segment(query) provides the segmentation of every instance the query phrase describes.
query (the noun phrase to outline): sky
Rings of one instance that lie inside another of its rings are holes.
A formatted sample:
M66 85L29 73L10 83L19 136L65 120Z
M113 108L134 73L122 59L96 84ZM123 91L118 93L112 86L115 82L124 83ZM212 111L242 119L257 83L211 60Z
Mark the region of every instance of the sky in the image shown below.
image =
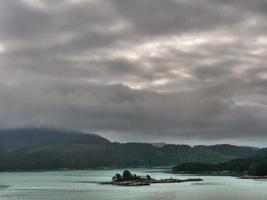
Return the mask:
M50 0L0 0L0 129L27 127L42 127L77 130L98 133L114 141L160 142L198 144L230 143L244 145L267 146L267 56L267 0L261 0Z

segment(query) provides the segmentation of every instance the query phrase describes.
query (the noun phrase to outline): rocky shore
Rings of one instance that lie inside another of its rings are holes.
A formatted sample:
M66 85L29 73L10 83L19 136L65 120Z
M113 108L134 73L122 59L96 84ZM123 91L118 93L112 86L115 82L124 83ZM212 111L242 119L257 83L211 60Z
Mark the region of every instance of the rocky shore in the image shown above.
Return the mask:
M150 175L146 175L145 177L137 176L136 174L132 174L130 171L126 170L124 170L122 174L117 174L113 176L112 181L108 182L104 182L100 184L105 184L121 186L148 186L152 184L163 183L173 183L192 182L196 182L203 181L203 180L199 178L181 179L167 178L169 179L162 179L158 180L150 177Z

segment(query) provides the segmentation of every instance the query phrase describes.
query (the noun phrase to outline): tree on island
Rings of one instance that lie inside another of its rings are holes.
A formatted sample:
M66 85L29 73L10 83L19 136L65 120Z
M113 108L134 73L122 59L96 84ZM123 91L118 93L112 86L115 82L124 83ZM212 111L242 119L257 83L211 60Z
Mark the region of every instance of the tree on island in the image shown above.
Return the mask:
M135 174L133 174L128 170L124 170L122 174L122 175L118 173L113 176L112 179L113 182L131 181L139 181L152 180L151 176L149 175L147 175L144 177L139 176Z
M122 176L118 173L116 174L112 177L112 181L117 182L121 181L122 180Z
M125 180L134 180L134 174L133 176L129 170L124 170L122 175L122 179Z

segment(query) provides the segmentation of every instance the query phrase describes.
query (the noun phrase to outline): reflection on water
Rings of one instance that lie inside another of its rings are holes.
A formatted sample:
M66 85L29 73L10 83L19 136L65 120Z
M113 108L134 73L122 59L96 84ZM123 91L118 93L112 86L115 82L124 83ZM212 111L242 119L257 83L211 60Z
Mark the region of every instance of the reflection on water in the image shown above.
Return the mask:
M0 189L3 188L8 188L10 186L8 185L0 185Z
M73 171L36 172L18 172L0 173L0 200L88 200L128 200L133 199L156 200L206 200L267 200L267 181L263 180L244 180L233 177L219 176L212 176L168 174L169 169L160 170L158 169L129 169L134 173L142 175L150 174L152 177L157 179L173 177L174 178L188 178L199 177L204 179L204 182L194 183L160 184L156 184L146 187L121 187L109 185L100 185L99 182L108 181L116 173L121 173L122 170L95 170Z
M216 182L218 183L214 182L200 182L196 183L192 183L192 185L201 185L205 186L206 185L224 185L224 183L220 183Z

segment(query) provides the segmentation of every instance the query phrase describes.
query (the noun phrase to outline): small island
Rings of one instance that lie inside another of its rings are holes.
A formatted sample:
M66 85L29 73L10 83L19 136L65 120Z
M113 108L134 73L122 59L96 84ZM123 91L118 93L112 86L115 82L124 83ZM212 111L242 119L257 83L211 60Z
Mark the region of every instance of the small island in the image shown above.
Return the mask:
M121 186L148 186L152 184L163 183L173 183L192 182L196 182L203 181L203 180L199 178L181 179L175 179L171 177L171 178L166 179L162 179L158 180L153 178L152 179L150 175L147 175L144 177L133 174L128 170L124 170L122 174L116 174L112 177L112 181L108 182L104 182L100 184L105 184Z

